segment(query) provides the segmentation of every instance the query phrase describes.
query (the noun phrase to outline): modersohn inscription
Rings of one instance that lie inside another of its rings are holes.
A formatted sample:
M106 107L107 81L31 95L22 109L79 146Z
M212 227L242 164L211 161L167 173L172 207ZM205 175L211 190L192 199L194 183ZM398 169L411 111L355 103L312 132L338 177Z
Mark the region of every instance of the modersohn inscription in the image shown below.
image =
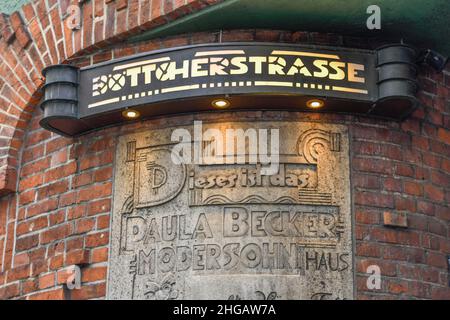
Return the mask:
M235 122L226 125L235 129L258 128L265 129L280 128L280 165L276 174L269 176L261 174L261 164L175 164L170 157L174 144L170 139L172 128L144 132L121 137L117 149L108 298L114 299L353 299L353 274L352 227L349 179L348 138L346 126L299 122ZM221 128L219 124L210 123L203 128Z

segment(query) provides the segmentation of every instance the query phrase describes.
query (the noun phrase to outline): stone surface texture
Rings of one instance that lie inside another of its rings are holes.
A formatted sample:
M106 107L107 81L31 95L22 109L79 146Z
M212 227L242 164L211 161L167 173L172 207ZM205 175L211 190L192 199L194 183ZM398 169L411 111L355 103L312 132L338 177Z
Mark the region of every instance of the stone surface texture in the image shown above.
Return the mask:
M209 123L203 125L201 143L196 144L205 158L202 163L175 164L170 156L177 143L171 141L171 134L176 127L120 136L116 155L114 196L108 297L112 299L321 299L325 298L342 299L353 299L353 264L351 200L349 170L349 150L346 126L301 122L273 122L247 122ZM272 175L265 175L262 169L268 166L248 157L253 142L247 139L245 163L223 164L219 157L207 160L218 153L216 146L207 134L212 129L226 137L227 129L259 132L263 130L279 129L280 151L280 164ZM194 137L193 126L184 126L190 133ZM192 142L188 147L194 155L196 148Z

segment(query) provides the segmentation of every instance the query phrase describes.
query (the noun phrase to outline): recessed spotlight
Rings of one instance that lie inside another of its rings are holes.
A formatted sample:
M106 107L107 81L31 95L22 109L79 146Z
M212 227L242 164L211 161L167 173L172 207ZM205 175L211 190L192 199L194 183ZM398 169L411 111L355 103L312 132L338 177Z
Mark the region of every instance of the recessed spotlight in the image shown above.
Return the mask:
M228 100L224 99L215 99L217 100L213 100L211 104L213 105L211 106L221 109L226 108L230 106L230 102Z
M128 119L137 119L140 115L141 114L137 111L133 109L127 109L122 112L122 114L123 116Z
M307 107L315 109L320 108L324 106L324 102L322 100L318 99L311 99L306 102Z

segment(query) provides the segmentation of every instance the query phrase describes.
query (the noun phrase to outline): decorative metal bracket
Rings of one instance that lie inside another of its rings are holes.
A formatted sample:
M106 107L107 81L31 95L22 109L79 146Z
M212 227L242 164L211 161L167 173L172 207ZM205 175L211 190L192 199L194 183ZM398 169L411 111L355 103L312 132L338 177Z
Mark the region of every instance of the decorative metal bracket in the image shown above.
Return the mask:
M403 118L409 114L414 107L416 102L415 95L418 87L416 78L417 74L417 67L416 62L418 52L413 48L406 45L390 45L379 48L376 52L377 56L378 82L378 99L375 104L371 114L375 115L395 118L399 116Z

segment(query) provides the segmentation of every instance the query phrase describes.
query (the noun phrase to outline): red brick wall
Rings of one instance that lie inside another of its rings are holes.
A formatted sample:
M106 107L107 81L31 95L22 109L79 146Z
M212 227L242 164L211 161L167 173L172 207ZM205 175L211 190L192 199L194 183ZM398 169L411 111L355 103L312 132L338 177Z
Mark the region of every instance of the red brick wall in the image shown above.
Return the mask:
M68 22L72 21L71 5L78 5L79 0L34 0L9 16L0 13L0 184L0 196L12 192L16 191L18 156L27 125L40 97L39 89L43 84L41 72L44 67L52 64L63 63L78 56L83 56L123 41L130 36L159 26L222 1L222 0L98 0L81 1L81 29L70 29ZM125 55L128 49L123 49Z
M290 112L253 112L223 113L223 118L229 120L262 118L266 119L305 120L348 124L351 142L351 172L354 221L357 299L394 298L450 298L448 267L446 257L450 252L449 220L450 178L450 68L439 74L423 66L419 76L421 88L419 95L422 105L404 122L385 121L359 116ZM104 297L108 256L113 166L116 137L122 134L162 126L168 121L179 122L181 117L167 117L109 128L77 138L64 138L40 128L38 123L42 115L35 103L39 95L30 85L30 96L17 85L14 89L20 97L16 104L8 98L8 112L0 112L0 117L16 119L18 124L1 121L0 128L8 153L3 156L18 177L17 183L9 183L14 192L0 198L0 298L53 299L84 299ZM110 59L155 49L188 44L218 41L218 34L203 33L144 42L131 46L122 45L119 40L129 30L139 31L128 25L118 36L104 34L98 42L101 48L95 48L86 44L63 40L64 44L55 48L78 52L75 56L63 54L73 64L82 66ZM239 30L222 33L222 41L271 41L326 44L355 47L376 47L379 43L327 34L262 30ZM71 292L70 298L65 292L62 285L67 277L65 266L82 263L82 289ZM365 285L367 277L366 269L369 264L379 264L383 275L381 290L368 290ZM384 225L384 216L396 217L406 213L408 228L397 228ZM106 9L116 5L114 15L117 22L124 13L134 16L132 3L119 11L121 1L107 1ZM183 121L194 119L214 120L215 114L182 116ZM26 48L35 47L38 55L45 59L38 47L52 43L33 40ZM21 45L14 40L8 44L9 51L0 50L0 56L18 49ZM10 110L21 102L26 101L27 110L15 113ZM32 7L43 20L48 16L39 11L43 2L38 1ZM49 63L59 61L51 50L47 50ZM93 6L99 18L105 14L101 7ZM3 87L0 98L12 88L10 84ZM22 11L25 17L31 14L27 5ZM25 18L28 32L33 21ZM35 62L33 69L40 70L39 62ZM190 5L199 4L206 5L206 1L194 2ZM105 38L114 39L109 43L103 42Z

